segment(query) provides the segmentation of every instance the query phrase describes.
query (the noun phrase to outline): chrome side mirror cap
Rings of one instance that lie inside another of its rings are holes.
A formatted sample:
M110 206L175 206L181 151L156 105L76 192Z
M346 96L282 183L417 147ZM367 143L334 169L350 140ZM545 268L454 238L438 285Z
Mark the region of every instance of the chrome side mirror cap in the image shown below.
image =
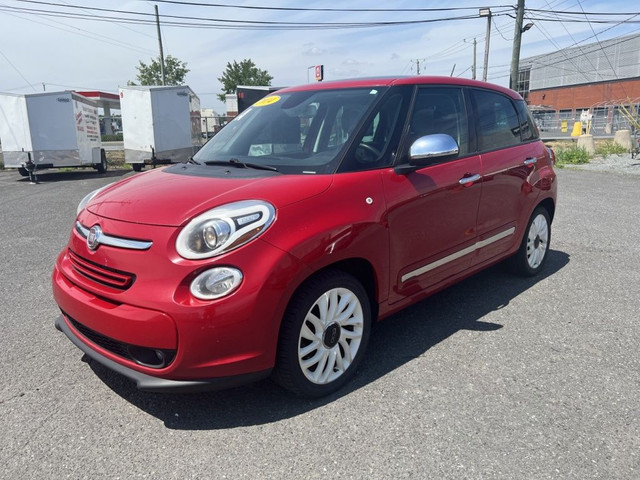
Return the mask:
M434 134L421 137L414 141L409 150L409 159L412 165L425 165L431 163L431 161L453 156L459 154L459 147L456 141L450 135L444 134Z

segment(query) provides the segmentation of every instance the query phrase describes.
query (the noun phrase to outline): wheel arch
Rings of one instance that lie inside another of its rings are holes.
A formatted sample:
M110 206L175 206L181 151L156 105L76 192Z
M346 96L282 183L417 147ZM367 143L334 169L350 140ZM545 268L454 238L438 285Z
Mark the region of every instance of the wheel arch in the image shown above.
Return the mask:
M367 260L363 258L354 257L340 260L336 262L326 265L319 269L314 271L298 284L287 300L287 308L300 290L310 280L318 275L330 270L339 270L349 274L358 280L366 291L371 309L372 316L372 320L377 320L379 308L378 302L379 284L376 272L372 264Z
M549 215L551 223L553 222L555 211L555 203L553 199L551 198L547 198L543 200L536 206L536 209L539 205L540 206L546 209Z

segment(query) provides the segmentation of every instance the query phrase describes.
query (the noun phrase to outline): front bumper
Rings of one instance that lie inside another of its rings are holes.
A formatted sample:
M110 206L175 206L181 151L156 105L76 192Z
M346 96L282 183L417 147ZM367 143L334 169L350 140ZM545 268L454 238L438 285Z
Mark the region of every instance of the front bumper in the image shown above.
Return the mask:
M92 359L109 369L134 381L138 389L142 391L164 393L178 392L183 393L228 389L261 380L268 377L271 373L271 369L251 373L211 379L197 380L173 380L154 377L129 368L110 359L91 348L83 341L79 337L69 326L62 314L55 320L55 327L64 334L81 350Z
M141 389L154 391L193 390L225 388L265 377L274 366L280 320L298 280L306 275L306 267L289 254L258 239L224 256L208 260L190 261L177 257L173 249L179 229L122 222L95 216L85 211L82 216L85 225L98 225L108 234L124 238L154 240L149 250L133 250L104 245L92 251L88 249L85 239L74 229L71 233L69 245L58 257L52 276L53 295L63 315L56 325L89 357L135 381ZM243 284L229 296L212 301L200 301L189 293L191 279L207 269L218 265L238 267L245 275ZM146 360L158 351L163 359L160 363Z

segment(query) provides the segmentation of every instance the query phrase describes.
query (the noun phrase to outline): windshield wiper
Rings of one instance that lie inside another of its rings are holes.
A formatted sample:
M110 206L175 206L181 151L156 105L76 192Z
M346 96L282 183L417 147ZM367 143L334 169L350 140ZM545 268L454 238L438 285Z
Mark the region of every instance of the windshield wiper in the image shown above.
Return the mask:
M196 161L193 157L194 156L190 156L187 163L193 164L200 165L200 163Z
M233 166L239 168L250 168L255 169L272 171L277 172L277 168L269 165L265 165L247 162L242 162L236 158L232 158L228 160L215 160L203 162L206 166L214 166L218 165L223 166Z

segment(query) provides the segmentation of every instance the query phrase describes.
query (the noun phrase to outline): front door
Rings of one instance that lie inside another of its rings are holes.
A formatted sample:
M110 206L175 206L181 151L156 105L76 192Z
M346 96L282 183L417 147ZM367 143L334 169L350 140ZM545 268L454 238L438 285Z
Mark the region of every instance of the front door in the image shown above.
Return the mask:
M476 221L482 186L479 180L481 172L481 161L477 154L469 154L468 127L465 103L462 88L427 86L418 91L411 118L408 143L424 135L444 133L453 137L459 145L460 152L457 157L439 164L430 165L408 174L401 175L390 170L385 172L384 184L388 210L388 224L390 235L391 292L389 298L392 303L417 295L459 273L470 266L476 240Z

